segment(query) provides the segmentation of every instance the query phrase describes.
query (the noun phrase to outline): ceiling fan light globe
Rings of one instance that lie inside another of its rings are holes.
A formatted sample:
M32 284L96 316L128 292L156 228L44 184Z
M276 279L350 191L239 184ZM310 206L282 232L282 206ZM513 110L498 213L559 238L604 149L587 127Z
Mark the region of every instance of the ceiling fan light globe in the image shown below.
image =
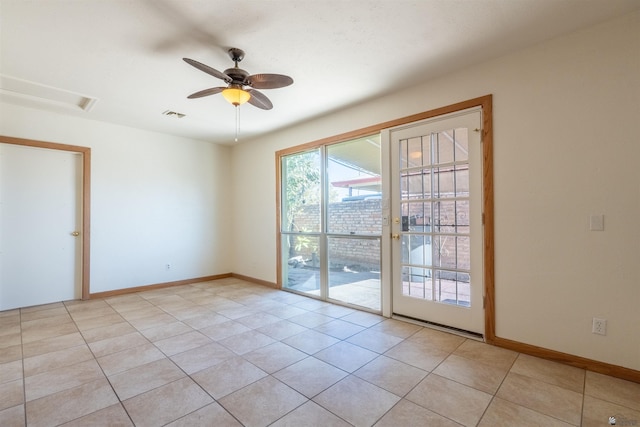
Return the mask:
M251 97L250 93L242 89L236 88L227 88L222 91L223 97L230 103L235 106L238 106L248 102Z

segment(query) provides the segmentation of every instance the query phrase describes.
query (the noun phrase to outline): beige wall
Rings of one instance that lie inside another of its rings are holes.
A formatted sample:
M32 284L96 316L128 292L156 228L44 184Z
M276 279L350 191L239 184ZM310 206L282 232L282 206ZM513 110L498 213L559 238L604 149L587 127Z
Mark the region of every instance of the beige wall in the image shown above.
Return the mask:
M277 150L488 94L494 94L496 318L497 336L635 369L640 369L640 145L633 127L640 118L640 13L634 13L617 19L379 99L234 147L231 155L233 191L231 206L235 222L234 233L233 272L268 281L276 282L275 154ZM591 317L608 319L608 335L602 336L591 334ZM605 215L605 232L589 231L588 220L591 213Z

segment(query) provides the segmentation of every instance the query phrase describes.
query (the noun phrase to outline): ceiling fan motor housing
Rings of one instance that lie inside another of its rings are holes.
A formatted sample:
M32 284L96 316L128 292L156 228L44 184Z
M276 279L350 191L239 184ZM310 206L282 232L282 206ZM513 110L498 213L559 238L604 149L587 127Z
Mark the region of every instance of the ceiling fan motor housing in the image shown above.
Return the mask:
M239 84L243 84L248 76L250 76L248 72L242 69L235 67L234 68L230 68L225 70L224 73L232 79L232 83Z

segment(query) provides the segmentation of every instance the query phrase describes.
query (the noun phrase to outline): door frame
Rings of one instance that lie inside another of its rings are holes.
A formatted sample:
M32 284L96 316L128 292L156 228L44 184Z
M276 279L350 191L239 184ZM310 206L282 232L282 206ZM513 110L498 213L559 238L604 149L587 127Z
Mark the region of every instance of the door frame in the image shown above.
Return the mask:
M77 153L82 156L82 178L81 201L81 217L82 221L81 236L81 296L82 300L88 300L90 297L90 198L91 190L90 186L91 170L91 149L87 147L56 143L4 136L0 135L0 143L64 151Z
M483 303L484 307L485 329L484 339L488 342L495 342L495 319L494 218L493 165L493 131L492 108L492 94L487 95L370 126L277 151L275 155L276 186L275 190L276 202L276 271L278 288L282 289L281 276L281 251L280 224L281 216L280 212L281 202L280 198L281 182L280 160L281 156L332 143L345 141L377 133L383 130L476 107L480 107L482 111L482 131L481 129L483 176L483 200L482 204L484 231L483 241L484 261L484 298ZM386 286L384 282L391 280L390 272L383 268L381 279L383 281L382 298L383 315L388 315L391 306L390 295L391 286ZM390 255L387 249L391 238L388 232L383 228L382 250L383 258ZM389 187L388 180L383 179L383 194L388 195ZM386 168L391 167L383 162L383 176ZM388 288L389 295L386 295L385 288Z

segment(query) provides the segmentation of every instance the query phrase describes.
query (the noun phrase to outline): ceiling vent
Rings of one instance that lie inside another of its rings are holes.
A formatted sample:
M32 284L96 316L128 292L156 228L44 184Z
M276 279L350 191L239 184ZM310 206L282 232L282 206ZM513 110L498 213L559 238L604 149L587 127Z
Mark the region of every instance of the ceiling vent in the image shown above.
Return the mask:
M5 75L0 74L0 97L9 101L17 102L37 107L48 106L54 106L83 111L88 112L94 107L98 99L70 91L56 88Z
M163 115L172 117L181 118L185 117L185 114L176 112L174 111L167 110L162 113Z

